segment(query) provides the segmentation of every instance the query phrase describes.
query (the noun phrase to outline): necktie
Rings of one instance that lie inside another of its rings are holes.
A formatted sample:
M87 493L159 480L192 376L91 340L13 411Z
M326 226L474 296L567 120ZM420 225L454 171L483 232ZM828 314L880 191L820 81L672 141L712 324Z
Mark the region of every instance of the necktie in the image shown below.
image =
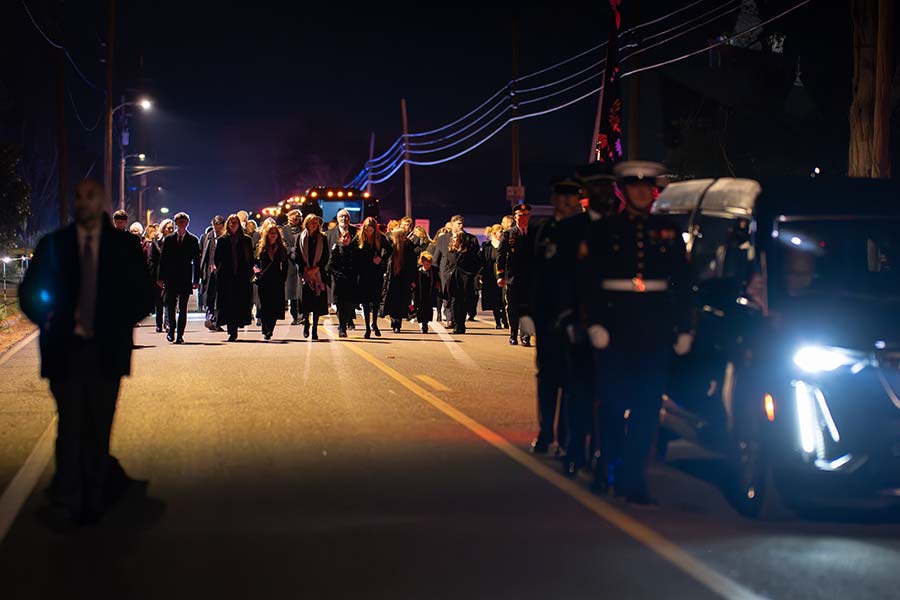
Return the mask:
M97 274L92 247L93 243L92 236L88 235L85 239L82 251L81 262L81 283L78 302L78 321L87 337L93 337L97 284Z

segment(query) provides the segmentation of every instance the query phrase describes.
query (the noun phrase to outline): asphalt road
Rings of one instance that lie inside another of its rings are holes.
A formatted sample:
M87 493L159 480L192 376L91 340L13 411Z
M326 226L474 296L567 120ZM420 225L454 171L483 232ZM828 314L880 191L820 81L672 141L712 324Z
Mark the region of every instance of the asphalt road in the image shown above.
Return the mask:
M533 349L507 346L505 333L476 322L465 337L407 332L364 341L359 330L346 341L324 335L316 344L303 340L300 327L279 326L269 343L251 326L238 344L224 344L225 335L204 332L200 320L191 320L184 346L171 346L149 326L137 329L134 375L123 384L113 437L113 451L133 477L150 480L145 495L135 491L99 526L61 537L50 533L34 518L53 468L38 456L49 452L54 412L46 384L39 379L35 341L0 360L0 485L6 505L30 468L37 479L0 546L0 597L17 599L70 597L123 598L709 598L897 598L900 579L900 523L870 522L856 514L829 523L792 520L756 523L737 516L716 486L717 464L689 448L674 444L667 464L653 467L653 486L663 505L660 511L640 512L590 495L585 480L564 480L552 459L535 459L525 452L534 424Z

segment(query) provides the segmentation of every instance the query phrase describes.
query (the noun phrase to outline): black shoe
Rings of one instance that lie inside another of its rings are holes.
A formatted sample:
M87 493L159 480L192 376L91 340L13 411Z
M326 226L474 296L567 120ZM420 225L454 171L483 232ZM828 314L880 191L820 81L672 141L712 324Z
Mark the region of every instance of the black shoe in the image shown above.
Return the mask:
M633 508L647 510L658 510L660 506L658 501L647 493L643 492L644 493L628 494L625 497L626 503Z
M299 318L294 318L290 324L290 325L295 326L301 324L301 322Z
M272 333L268 333L264 334L264 340L269 340L271 339L273 334Z
M499 323L495 325L495 328L496 330L500 330L504 329L503 325Z
M425 334L429 333L428 326L427 324L423 323L421 326L421 330L423 334Z
M531 341L530 336L522 336L521 339L521 345L524 347L530 347L531 345Z
M340 328L339 331L339 336L340 338L344 338L349 337L345 328Z
M364 336L365 339L370 339L371 337L371 330L367 328L365 331Z
M174 343L177 344L184 344L184 340L182 336L178 336L175 341Z
M237 333L232 333L231 335L230 333L227 339L228 342L234 342L236 341L238 337Z
M534 439L530 445L530 449L531 453L536 454L546 454L549 449L549 444L539 439Z
M476 318L472 316L471 315L468 319L468 321L473 322L477 321L476 320Z
M373 330L375 336L377 337L381 337L381 332L379 328L375 325L372 326L372 332Z
M317 331L317 328L313 328L312 333L311 339L314 341L316 341L319 339Z
M573 460L563 460L563 474L568 477L575 477L580 469L580 466Z
M261 327L261 319L257 318L255 322L257 327Z
M355 330L356 328L354 323L352 320L348 323L346 328L349 330Z
M455 335L462 335L466 334L466 330L462 328L454 328L453 332L451 332Z
M166 337L167 341L172 342L174 342L175 338L173 333L169 332L167 332Z
M304 326L303 332L303 336L304 338L308 338L310 334L310 327L309 323L305 323Z
M513 346L514 346L518 345L518 341L516 337L515 336L511 336L509 339L509 344Z
M159 326L157 326L156 329L156 333L161 333L163 332L163 328Z

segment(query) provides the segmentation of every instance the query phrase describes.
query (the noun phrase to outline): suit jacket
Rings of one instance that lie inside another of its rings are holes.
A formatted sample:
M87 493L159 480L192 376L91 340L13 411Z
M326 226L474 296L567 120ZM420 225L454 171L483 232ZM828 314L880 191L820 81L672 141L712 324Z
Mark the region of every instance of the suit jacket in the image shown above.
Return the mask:
M217 237L214 229L203 234L200 239L201 258L200 263L200 276L203 281L208 281L213 264L215 244Z
M326 232L328 243L328 249L332 248L335 244L340 242L339 235L340 230L338 226L336 226ZM358 232L358 228L352 225L347 228L355 239Z
M528 235L524 234L516 225L505 232L501 240L497 262L497 276L505 279L506 283L520 286L523 290L530 285L533 249L532 233L535 227L529 226Z
M94 334L100 357L101 377L115 379L130 373L133 326L148 314L153 302L152 285L140 247L130 233L116 230L107 219L102 224L98 250L97 281ZM43 237L36 248L32 262L19 288L20 305L25 315L40 327L41 376L53 379L68 377L69 358L75 347L75 313L80 287L80 255L75 224L71 224Z
M160 260L159 277L164 283L167 290L185 293L190 292L193 284L199 284L201 272L200 263L200 248L198 238L189 232L185 233L183 240L179 244L177 231L167 236L163 240Z
M464 231L461 235L459 252L449 252L449 244L453 235L449 233L440 237L436 243L433 264L437 265L441 280L444 294L449 294L451 280L455 277L470 278L474 280L481 268L482 261L479 244L475 236Z

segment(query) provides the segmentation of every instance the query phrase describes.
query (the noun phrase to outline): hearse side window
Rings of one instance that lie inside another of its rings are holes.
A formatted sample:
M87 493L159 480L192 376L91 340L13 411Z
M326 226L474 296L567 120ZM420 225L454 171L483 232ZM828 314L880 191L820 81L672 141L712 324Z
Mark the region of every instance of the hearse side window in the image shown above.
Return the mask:
M751 239L749 232L749 220L744 218L731 218L701 215L695 224L695 233L691 255L691 266L696 283L712 279L721 279L725 278L743 280L747 278L753 254Z

